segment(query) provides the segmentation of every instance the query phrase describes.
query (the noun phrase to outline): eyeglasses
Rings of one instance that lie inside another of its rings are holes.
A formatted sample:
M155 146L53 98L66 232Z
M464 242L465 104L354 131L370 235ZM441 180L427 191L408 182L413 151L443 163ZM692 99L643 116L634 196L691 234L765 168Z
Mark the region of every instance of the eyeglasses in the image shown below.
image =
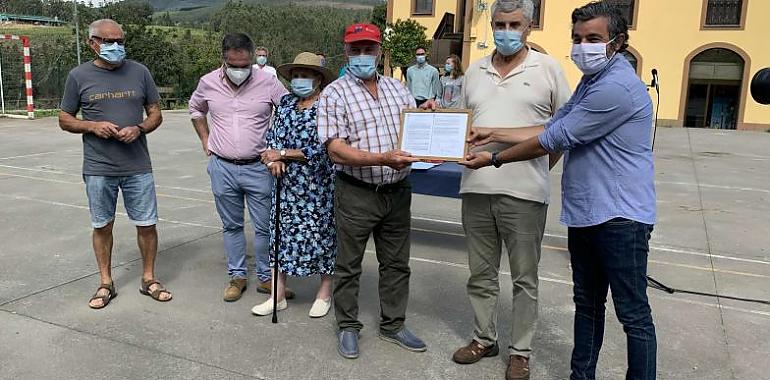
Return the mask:
M92 39L97 39L106 44L112 44L117 43L117 44L122 46L125 42L123 38L114 39L110 39L97 36L92 36Z

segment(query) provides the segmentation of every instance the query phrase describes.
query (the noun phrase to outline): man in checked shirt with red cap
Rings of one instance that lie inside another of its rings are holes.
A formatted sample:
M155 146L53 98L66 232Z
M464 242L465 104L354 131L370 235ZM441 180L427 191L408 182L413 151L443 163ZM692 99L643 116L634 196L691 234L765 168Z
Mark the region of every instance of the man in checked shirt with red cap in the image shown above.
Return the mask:
M406 108L415 108L415 101L410 92L397 80L379 75L376 70L381 54L381 34L376 26L369 24L353 24L346 29L344 39L348 68L347 75L330 84L321 94L318 110L319 135L337 169L335 185L335 213L338 243L338 252L335 272L334 305L338 325L339 353L346 358L353 359L358 357L358 335L363 326L358 319L358 296L363 257L369 236L373 234L379 263L379 287L380 309L379 338L412 351L421 352L426 350L426 345L405 327L404 323L409 293L409 269L411 187L407 179L411 163L418 160L397 148L401 111Z

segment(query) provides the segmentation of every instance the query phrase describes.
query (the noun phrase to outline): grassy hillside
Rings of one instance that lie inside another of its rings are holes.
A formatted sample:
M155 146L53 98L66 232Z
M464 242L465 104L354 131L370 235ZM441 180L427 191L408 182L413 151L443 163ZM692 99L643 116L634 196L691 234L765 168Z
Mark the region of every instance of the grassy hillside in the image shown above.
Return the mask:
M324 5L345 8L370 8L383 2L383 0L246 0L242 3L266 4L271 5L279 5L288 3L292 3L304 5ZM227 0L150 0L150 2L157 11L190 11L203 8L218 8L225 4Z

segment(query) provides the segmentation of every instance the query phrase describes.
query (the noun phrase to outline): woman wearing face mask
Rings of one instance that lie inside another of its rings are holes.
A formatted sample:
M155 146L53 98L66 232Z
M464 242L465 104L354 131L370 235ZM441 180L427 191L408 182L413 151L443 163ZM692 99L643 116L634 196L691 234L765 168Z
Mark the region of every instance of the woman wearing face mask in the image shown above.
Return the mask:
M280 220L281 235L278 256L280 273L277 286L278 310L283 310L288 306L285 297L285 275L305 277L316 275L321 275L321 283L309 315L315 318L326 316L331 306L331 276L334 272L336 253L336 238L333 209L334 197L334 167L318 137L316 119L318 99L322 89L334 79L333 73L321 65L321 58L314 53L305 52L298 54L293 63L278 66L278 74L291 82L292 93L283 97L275 113L273 124L267 135L268 149L260 156L273 175L282 181ZM254 315L265 316L273 312L273 298L252 308ZM272 209L270 233L275 231L275 208ZM274 247L274 235L269 246Z
M457 55L453 54L447 57L444 68L445 75L441 79L441 83L442 91L439 100L439 106L442 108L459 108L460 104L460 98L464 74L463 67L460 59Z

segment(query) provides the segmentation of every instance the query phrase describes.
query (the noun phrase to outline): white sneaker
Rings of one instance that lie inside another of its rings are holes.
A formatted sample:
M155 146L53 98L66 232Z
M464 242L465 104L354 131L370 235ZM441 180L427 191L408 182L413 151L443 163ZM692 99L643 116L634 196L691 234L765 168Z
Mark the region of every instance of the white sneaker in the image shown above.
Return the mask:
M316 299L313 304L309 312L309 316L312 318L320 318L325 316L329 311L331 307L331 298L326 299Z
M264 302L253 307L251 311L255 315L260 316L264 316L271 315L273 311L273 299L271 298ZM287 302L285 299L277 303L277 307L278 311L285 310L288 306Z

